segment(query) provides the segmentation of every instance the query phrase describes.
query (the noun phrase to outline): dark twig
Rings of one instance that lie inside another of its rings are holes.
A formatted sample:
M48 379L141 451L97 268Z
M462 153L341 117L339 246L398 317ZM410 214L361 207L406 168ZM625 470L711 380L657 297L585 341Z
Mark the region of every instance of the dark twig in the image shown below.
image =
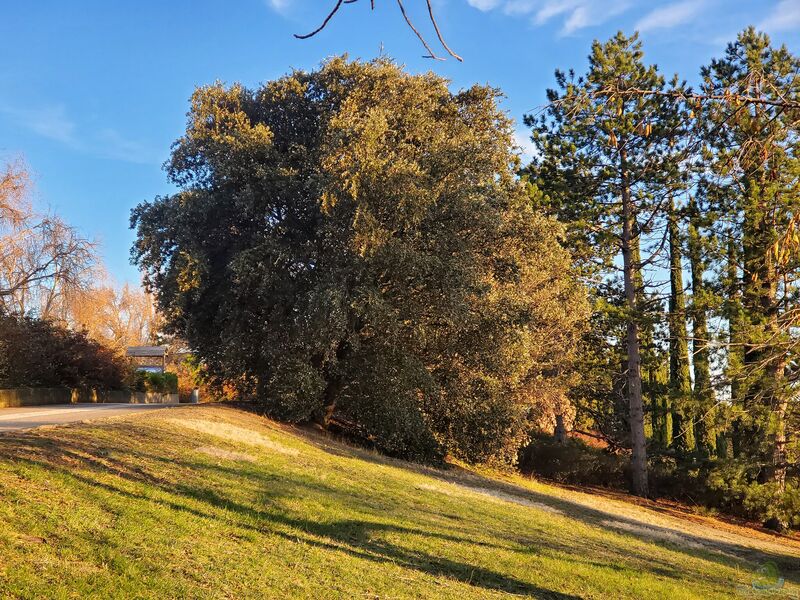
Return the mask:
M337 2L333 9L324 20L322 24L318 28L311 32L303 35L299 34L294 34L294 37L301 39L307 39L314 36L325 28L331 19L338 11L342 5L346 0L337 0ZM347 0L347 3L352 3L358 0Z
M427 0L427 5L430 18L431 22L433 25L438 38L441 44L450 55L455 58L460 62L463 62L463 58L457 54L448 46L443 37L438 26L438 24L435 18L432 5L431 0Z
M403 0L397 0L401 13L407 25L414 33L420 41L428 53L424 58L430 58L436 60L445 60L436 55L424 37L413 23L406 11ZM336 4L319 27L307 34L294 34L294 37L301 39L307 39L313 37L324 29L344 4L356 4L359 0L337 0ZM446 42L443 36L436 20L431 0L426 0L430 20L439 41L448 54L460 62L463 62L463 58L454 52ZM375 7L375 0L370 0L370 7L373 11Z

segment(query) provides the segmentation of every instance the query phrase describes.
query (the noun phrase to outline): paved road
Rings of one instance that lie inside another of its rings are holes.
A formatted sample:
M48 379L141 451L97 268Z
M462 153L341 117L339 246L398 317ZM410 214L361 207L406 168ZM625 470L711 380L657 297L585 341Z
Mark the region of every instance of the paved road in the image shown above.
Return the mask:
M170 406L176 406L176 404L132 404L109 403L105 404L75 404L12 408L0 408L0 433L9 431L29 429L46 425L53 425L64 424L106 417L124 415L146 411L155 410Z

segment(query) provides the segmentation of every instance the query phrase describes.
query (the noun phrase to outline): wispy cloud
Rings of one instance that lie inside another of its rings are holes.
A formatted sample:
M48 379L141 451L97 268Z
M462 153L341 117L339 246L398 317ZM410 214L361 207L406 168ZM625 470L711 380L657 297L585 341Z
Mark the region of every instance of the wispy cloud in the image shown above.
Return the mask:
M157 152L138 141L126 138L116 130L112 128L105 128L96 132L93 137L94 145L94 149L101 148L99 153L105 157L126 162L142 164L147 164L160 163L161 161Z
M500 6L504 2L501 0L467 0L469 5L482 11L487 11L492 10Z
M515 16L529 16L534 24L543 25L557 18L562 19L561 35L570 35L584 28L601 24L611 18L628 10L633 4L631 0L606 0L602 2L595 0L467 0L468 4L482 11L488 11L497 9L508 15Z
M61 144L73 150L105 158L134 163L147 164L160 162L158 154L141 143L127 138L113 128L107 127L91 131L81 131L75 121L71 119L63 105L54 105L35 107L22 107L0 104L0 116L4 116L19 127L26 129L41 137Z
M763 21L758 24L758 29L769 32L785 31L794 30L800 27L800 0L781 0L774 9Z
M0 112L23 127L32 131L42 137L60 142L71 146L76 144L77 140L75 136L76 125L68 118L64 107L59 105L36 108L26 108L6 106L0 106Z
M540 24L545 23L554 17L570 12L574 13L577 9L578 11L584 3L580 0L570 0L552 1L547 2L537 10L535 17L535 23Z
M267 6L279 13L283 14L289 9L291 5L293 0L266 0Z
M637 22L635 27L638 31L643 32L658 29L669 29L687 23L694 17L704 8L703 3L697 0L687 0L660 7L650 12Z
M523 128L515 130L514 135L514 141L519 150L524 163L530 162L531 160L539 155L538 148L532 143L530 130Z

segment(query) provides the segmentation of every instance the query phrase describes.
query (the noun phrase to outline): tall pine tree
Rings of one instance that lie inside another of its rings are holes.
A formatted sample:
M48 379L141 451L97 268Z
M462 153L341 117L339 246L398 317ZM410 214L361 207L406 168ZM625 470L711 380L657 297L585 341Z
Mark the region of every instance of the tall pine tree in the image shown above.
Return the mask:
M619 33L605 43L594 42L589 60L589 69L585 76L556 72L557 90L548 90L549 105L542 115L526 117L526 124L534 129L533 139L543 157L530 167L530 172L544 190L554 213L568 223L579 223L598 246L598 256L604 257L603 272L608 278L621 274L624 296L626 393L632 457L632 489L634 494L648 495L647 459L642 381L642 337L652 303L646 302L642 271L657 260L657 250L666 234L665 216L679 176L674 157L674 135L680 120L676 100L668 94L639 95L630 92L641 89L664 91L668 87L655 66L645 64L642 48L637 35L629 37Z

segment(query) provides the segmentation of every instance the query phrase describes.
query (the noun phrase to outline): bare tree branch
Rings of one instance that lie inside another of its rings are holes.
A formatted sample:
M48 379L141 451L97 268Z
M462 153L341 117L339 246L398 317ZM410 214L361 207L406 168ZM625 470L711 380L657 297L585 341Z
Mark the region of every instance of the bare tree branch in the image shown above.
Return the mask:
M460 62L463 62L463 58L454 52L448 45L444 39L441 33L434 15L432 4L431 0L427 0L427 5L430 18L432 24L434 28L440 43L449 54Z
M294 34L294 37L298 39L307 39L315 35L324 29L332 18L338 11L344 2L344 0L337 0L337 2L333 9L327 16L319 27L313 31L307 34ZM351 3L357 0L350 0L346 3Z
M430 58L436 60L444 60L444 58L437 56L430 46L425 38L415 26L406 11L403 0L397 0L401 13L407 25L414 33L420 41L428 53L424 58ZM333 8L324 19L321 25L311 32L307 34L293 34L296 39L307 39L312 37L321 32L329 23L344 4L356 4L359 0L337 0ZM427 7L430 20L439 41L448 54L460 62L463 62L463 58L453 51L446 42L442 34L435 16L431 0L426 0ZM370 7L373 11L375 7L375 0L370 0Z

